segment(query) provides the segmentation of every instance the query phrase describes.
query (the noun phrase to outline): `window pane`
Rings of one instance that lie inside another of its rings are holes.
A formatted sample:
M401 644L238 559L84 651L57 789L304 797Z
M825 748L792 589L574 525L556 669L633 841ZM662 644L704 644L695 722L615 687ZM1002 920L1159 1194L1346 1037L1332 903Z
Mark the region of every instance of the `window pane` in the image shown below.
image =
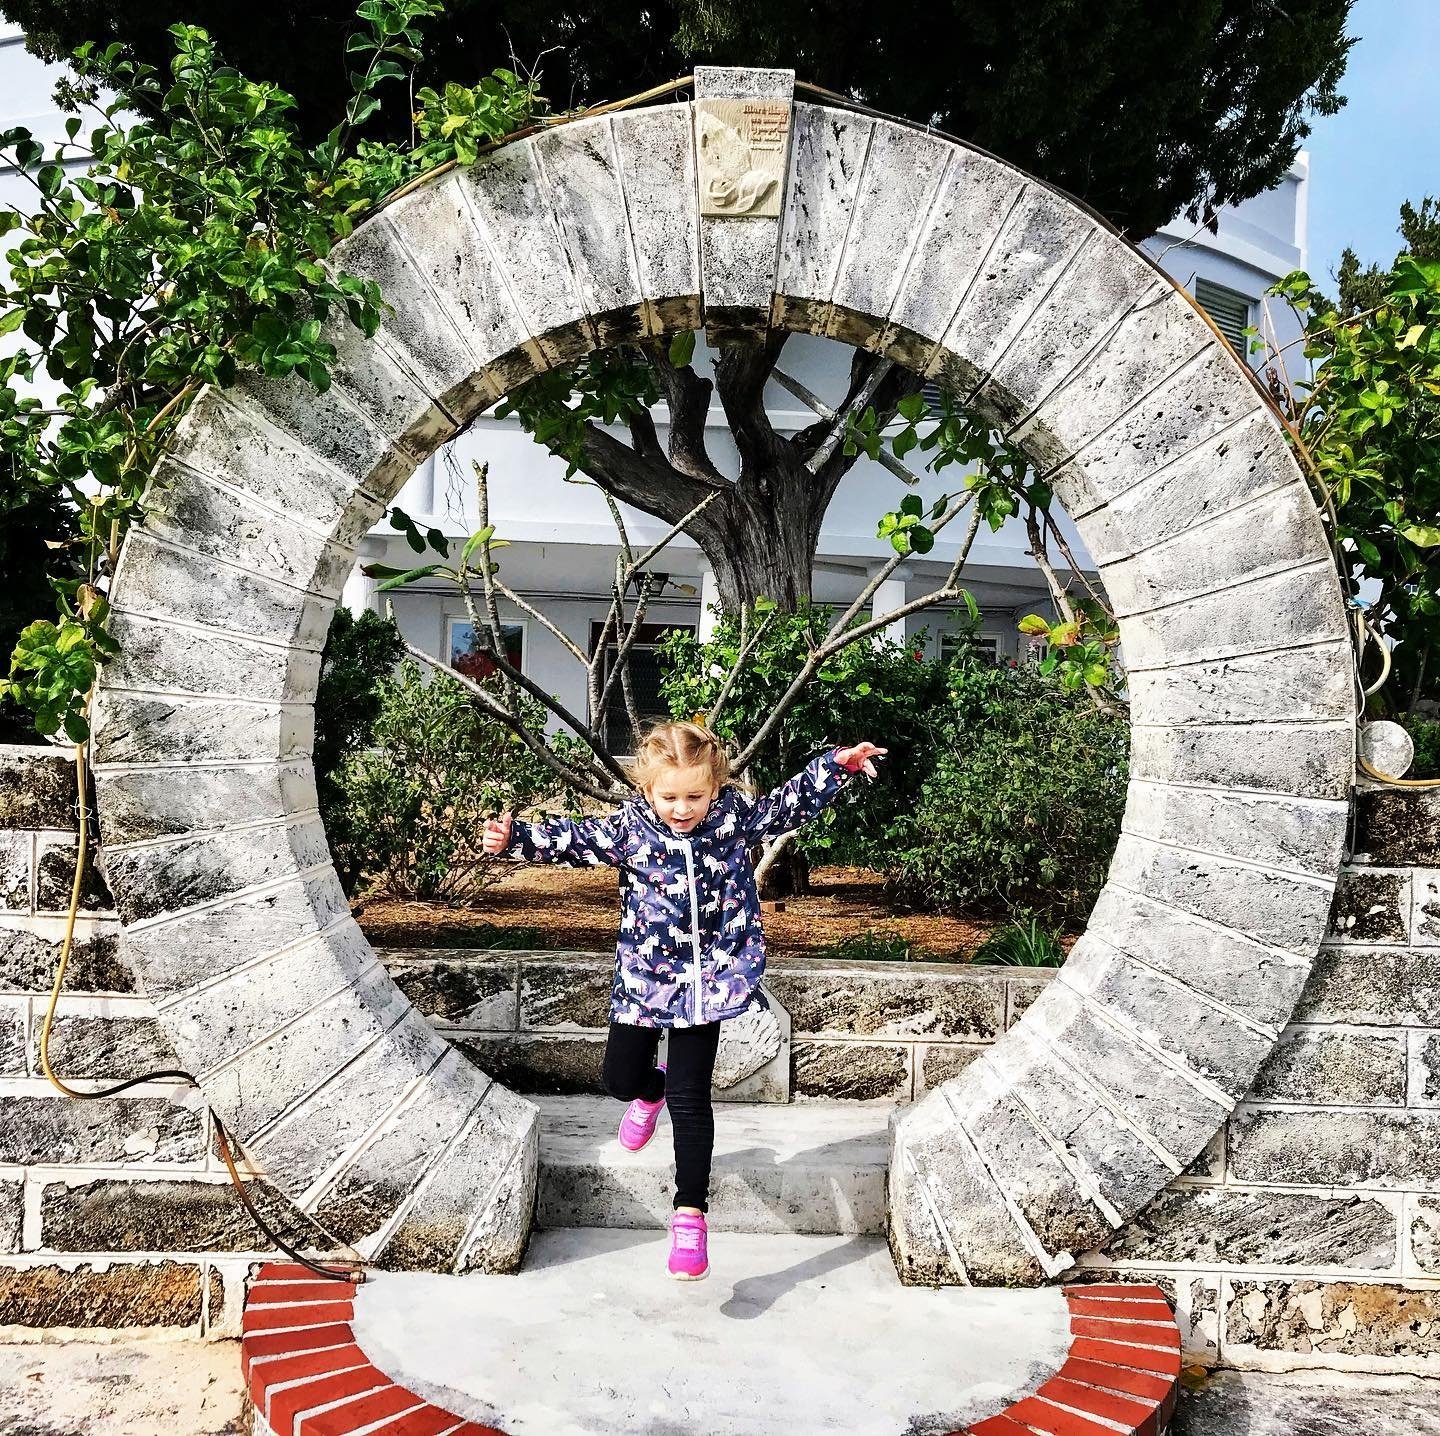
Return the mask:
M498 668L488 656L490 645L488 630L483 630L478 642L473 625L468 621L452 620L449 626L450 636L449 664L457 671L474 680L481 681L499 672ZM504 657L517 670L523 671L523 624L501 624L501 630L504 641Z

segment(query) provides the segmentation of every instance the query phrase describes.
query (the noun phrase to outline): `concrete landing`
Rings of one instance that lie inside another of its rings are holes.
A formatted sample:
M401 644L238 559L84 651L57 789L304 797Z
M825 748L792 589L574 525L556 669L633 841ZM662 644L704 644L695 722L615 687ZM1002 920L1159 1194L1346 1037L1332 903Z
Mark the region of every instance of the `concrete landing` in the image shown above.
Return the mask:
M750 1233L881 1235L885 1230L885 1185L889 1151L888 1123L894 1105L838 1104L716 1104L716 1141L712 1173L709 1220L712 1230ZM669 1116L663 1113L653 1141L639 1153L626 1152L615 1136L624 1105L605 1097L537 1097L542 1112L538 1222L543 1229L567 1227L661 1229L668 1225L674 1190L674 1151Z
M700 1283L672 1282L664 1272L669 1238L659 1233L568 1230L536 1233L520 1276L378 1274L359 1288L354 1302L353 1337L373 1366L438 1407L513 1436L847 1436L940 1436L991 1415L1035 1389L1058 1370L1072 1342L1066 1302L1059 1289L1025 1291L901 1288L884 1242L869 1238L735 1234L711 1237L711 1276Z

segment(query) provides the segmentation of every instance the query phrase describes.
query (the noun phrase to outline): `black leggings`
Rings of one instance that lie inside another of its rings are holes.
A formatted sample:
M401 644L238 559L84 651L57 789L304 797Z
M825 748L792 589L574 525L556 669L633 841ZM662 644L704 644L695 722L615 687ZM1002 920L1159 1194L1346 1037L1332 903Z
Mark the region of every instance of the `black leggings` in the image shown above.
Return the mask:
M708 1191L715 1132L711 1090L720 1033L720 1023L669 1029L667 1069L663 1075L654 1065L662 1029L611 1022L603 1065L603 1083L608 1094L622 1101L666 1099L671 1118L676 1168L676 1192L672 1206L708 1210Z

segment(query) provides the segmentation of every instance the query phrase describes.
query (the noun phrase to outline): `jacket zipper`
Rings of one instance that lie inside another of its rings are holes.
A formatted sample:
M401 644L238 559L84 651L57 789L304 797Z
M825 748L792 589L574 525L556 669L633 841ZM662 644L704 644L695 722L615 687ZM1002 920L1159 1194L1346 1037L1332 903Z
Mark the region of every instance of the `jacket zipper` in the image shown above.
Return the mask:
M693 841L687 838L683 840L685 844L684 851L689 886L691 921L691 938L693 959L694 1025L701 1025L702 984L701 968L702 964L700 944Z

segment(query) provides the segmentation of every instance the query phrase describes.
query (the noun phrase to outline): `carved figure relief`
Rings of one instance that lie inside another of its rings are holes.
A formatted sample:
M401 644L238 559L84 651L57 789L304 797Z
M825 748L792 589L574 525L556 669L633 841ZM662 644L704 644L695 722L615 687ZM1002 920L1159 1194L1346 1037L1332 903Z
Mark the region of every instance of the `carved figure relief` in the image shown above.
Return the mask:
M779 214L790 113L789 102L773 100L713 99L696 102L697 145L701 214L708 217L775 217Z

